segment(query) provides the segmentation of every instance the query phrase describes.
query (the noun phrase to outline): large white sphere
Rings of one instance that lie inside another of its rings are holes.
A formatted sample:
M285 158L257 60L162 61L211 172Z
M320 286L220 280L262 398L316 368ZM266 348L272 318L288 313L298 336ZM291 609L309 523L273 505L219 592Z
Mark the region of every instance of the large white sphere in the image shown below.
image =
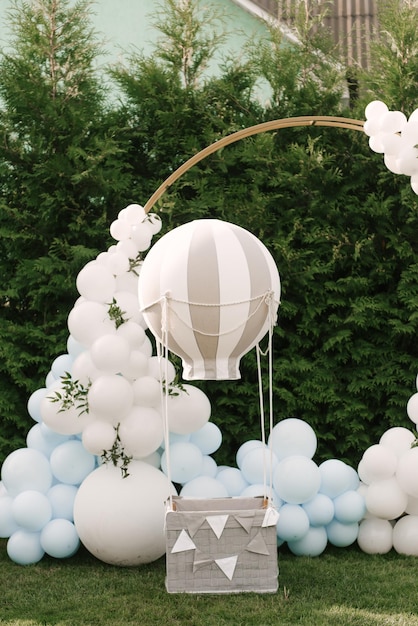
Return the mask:
M364 520L360 523L357 541L359 546L362 551L368 554L386 554L392 549L393 541L392 537L393 531L392 524L388 520L372 517Z
M165 535L164 531L165 503L171 493L175 493L174 487L169 483L166 476L156 468L140 461L131 461L128 468L129 475L123 479L120 468L109 465L103 465L90 474L79 488L74 504L74 517L76 529L83 544L95 557L109 564L123 566L135 566L155 561L165 553Z
M315 432L309 424L302 420L297 418L289 418L281 421L275 425L270 435L269 444L271 443L274 452L279 460L291 456L298 455L305 456L312 459L316 451L317 445L317 440Z
M406 515L397 521L393 530L393 548L400 554L418 556L418 516L412 515Z

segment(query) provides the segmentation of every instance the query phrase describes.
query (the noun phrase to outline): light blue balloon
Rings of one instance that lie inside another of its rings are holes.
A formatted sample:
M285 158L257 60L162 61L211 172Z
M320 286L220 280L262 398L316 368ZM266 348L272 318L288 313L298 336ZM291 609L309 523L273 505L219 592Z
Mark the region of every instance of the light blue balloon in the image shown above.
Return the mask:
M329 459L320 464L319 468L321 476L321 485L319 491L333 499L351 488L353 479L352 468L342 461L335 459Z
M51 469L53 474L58 481L67 484L79 485L95 468L96 464L95 456L89 453L84 447L81 441L73 439L61 444L55 448L51 455L50 460Z
M268 482L271 471L273 473L278 463L276 455L271 453L269 449L258 446L248 451L244 456L241 463L240 468L244 477L249 484L264 483L264 477Z
M52 507L50 502L46 495L40 492L33 490L27 490L17 495L14 499L12 506L13 515L17 524L24 529L33 532L39 532L44 526L52 517Z
M21 448L16 450L7 456L3 464L1 471L1 475L4 486L10 496L14 496L25 490L35 490L46 493L52 484L53 477L49 461L45 455L39 451L31 448Z
M168 466L167 451L164 452L161 458L161 469L167 476L169 469L172 482L178 483L183 485L201 474L203 467L203 456L201 451L196 445L189 442L180 442L170 445L169 454L170 468Z
M69 354L62 354L55 358L51 366L51 371L55 379L58 379L63 376L67 373L71 373L72 368L74 360Z
M294 504L302 504L312 499L318 492L321 482L321 476L317 464L309 458L299 455L294 455L282 459L278 464L274 471L273 478L273 483L275 490L284 501Z
M41 452L49 458L56 446L68 440L68 436L58 434L50 429L44 423L37 423L29 431L26 438L27 447L35 449ZM47 429L52 434L48 435Z
M57 518L66 519L72 522L73 520L74 501L78 491L78 486L67 484L59 483L52 486L47 493L47 496L51 504L52 510L52 518Z
M328 539L330 543L337 547L346 547L353 544L357 539L359 528L359 524L357 523L344 524L334 519L326 528Z
M244 489L248 486L248 482L245 479L241 471L238 468L228 467L219 471L216 477L218 481L224 485L227 491L228 495L232 497L239 496Z
M203 455L203 465L201 473L202 476L208 476L214 478L215 478L217 474L219 469L217 464L216 462L211 456L207 455Z
M306 513L300 505L294 504L289 504L285 503L280 509L280 515L277 524L277 535L279 539L289 542L298 540L305 536L309 528L309 519Z
M55 558L68 558L74 555L79 548L80 544L79 536L73 523L66 519L57 518L50 521L43 529L40 536L40 543L45 553Z
M318 493L312 500L302 505L303 508L307 514L312 527L319 527L328 525L334 517L334 513L335 513L333 500L324 494Z
M241 464L244 457L250 450L260 447L264 448L266 446L259 440L248 440L240 446L237 452L236 457L236 461L239 468L241 469Z
M208 476L198 476L185 484L182 488L180 494L182 497L203 498L213 498L228 497L228 493L226 487L216 479Z
M40 409L41 402L44 397L49 390L45 387L38 389L32 393L28 400L27 405L27 409L30 416L33 420L37 422L41 422L42 420Z
M7 538L11 536L19 527L14 518L12 510L13 498L7 495L2 495L0 498L0 538Z
M290 542L289 541L288 546L292 553L298 556L307 556L316 557L323 553L327 545L328 541L327 533L324 527L318 526L320 527L310 527L304 537L296 541Z
M351 490L342 494L334 499L335 519L340 522L346 524L348 523L359 522L365 517L366 511L366 505L364 497L356 491Z
M27 565L39 562L44 557L44 551L40 543L40 532L31 532L21 529L18 530L12 534L7 543L7 552L10 559L20 565Z
M199 447L204 455L209 455L218 450L222 442L222 433L218 426L212 422L207 422L204 426L197 431L193 432L190 437L190 441Z

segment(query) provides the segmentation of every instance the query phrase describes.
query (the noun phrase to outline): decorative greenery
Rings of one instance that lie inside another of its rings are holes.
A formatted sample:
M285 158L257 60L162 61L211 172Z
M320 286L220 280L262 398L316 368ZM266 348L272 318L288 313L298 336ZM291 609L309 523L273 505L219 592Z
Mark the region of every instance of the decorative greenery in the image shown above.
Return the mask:
M63 412L73 407L73 406L79 411L79 415L85 413L89 413L88 396L88 392L91 385L91 381L89 381L87 388L77 380L74 381L70 373L66 372L61 378L63 392L55 391L53 396L47 396L50 401L55 403L59 402L61 406L58 412Z
M113 445L110 450L102 450L101 458L104 463L112 463L116 467L120 467L123 479L129 476L128 468L132 457L127 455L121 443L119 433L119 429L120 423L114 427L115 431L115 439Z
M118 328L127 321L123 316L127 313L121 309L117 302L115 298L113 298L112 303L108 304L109 310L108 308L108 313L110 320L114 321L116 328Z

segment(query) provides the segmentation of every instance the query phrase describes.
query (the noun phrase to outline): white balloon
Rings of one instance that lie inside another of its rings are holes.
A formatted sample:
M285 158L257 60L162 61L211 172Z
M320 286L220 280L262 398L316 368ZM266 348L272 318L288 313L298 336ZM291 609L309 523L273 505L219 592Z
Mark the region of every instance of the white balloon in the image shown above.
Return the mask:
M107 267L96 260L89 263L79 272L76 281L77 291L87 300L102 303L106 303L111 302L116 286L115 278L112 273Z
M365 116L367 120L376 119L380 119L388 112L388 108L386 104L381 101L376 100L371 102L366 106L365 111Z
M109 319L109 307L99 302L85 301L74 307L70 312L68 319L68 325L69 331L78 342L87 348L98 338L104 334L116 332L115 323Z
M119 436L126 453L136 459L140 459L148 456L157 450L160 446L164 437L164 431L162 418L160 413L151 407L146 407L134 406L126 417L121 421L119 429Z
M124 365L128 360L130 353L130 346L127 340L121 334L115 333L100 336L93 344L90 349L90 354L94 365L99 369L110 374L117 374L123 369Z
M130 264L128 256L120 250L117 249L108 255L106 260L106 264L112 275L116 277L116 276L127 273L129 270Z
M134 224L131 226L130 237L136 246L139 251L142 252L146 250L150 247L153 234L152 229L148 223L144 221L144 222L138 224Z
M148 365L148 374L153 377L160 381L163 380L169 385L175 380L176 376L176 371L174 366L172 362L167 359L162 357L153 356L149 358Z
M122 313L122 319L126 321L129 320L138 324L140 323L142 316L138 304L138 299L136 295L127 291L115 291L114 297L116 304L120 309Z
M71 374L73 380L77 380L82 386L87 387L97 378L103 375L103 371L99 370L94 364L89 350L85 350L74 361Z
M396 552L407 555L418 556L418 516L412 515L406 515L397 521L393 529L393 546Z
M97 455L103 454L103 452L111 449L115 441L116 434L115 428L110 423L99 419L95 419L83 429L82 438L82 442L86 450L92 454Z
M389 448L399 457L406 451L410 449L412 443L415 439L413 432L406 428L402 427L394 427L387 430L381 437L379 443L384 446Z
M70 404L69 408L65 408L64 401L67 396L66 388L63 384L62 379L54 383L50 388L47 395L41 400L41 414L43 422L52 430L62 435L74 435L82 432L85 426L91 421L91 417L86 409L89 408L83 404L85 399L79 400L71 397L71 393L68 397ZM62 399L59 399L56 394L60 395ZM85 390L87 394L87 388Z
M395 133L402 132L405 127L407 123L407 119L404 113L400 111L389 111L383 115L382 115L380 123L382 130L387 133Z
M418 392L417 392L410 397L408 401L407 406L406 408L409 419L416 424L418 424Z
M121 369L121 374L127 379L131 381L135 381L140 378L146 376L148 372L148 358L145 353L139 350L133 349L130 354L127 360Z
M414 497L418 497L418 447L415 447L403 453L398 462L398 466L396 472L396 477L400 487L406 494Z
M146 463L139 461L131 461L129 465L129 475L123 479L120 468L109 465L104 465L97 469L85 479L78 491L74 507L75 526L82 542L89 551L100 560L113 565L124 566L135 566L155 561L165 553L166 545L164 528L165 514L165 502L170 494L175 494L175 490L161 471Z
M168 396L167 401L167 419L170 431L179 434L185 434L197 431L207 423L211 414L211 404L205 393L198 388L191 385L185 384L181 389L177 389Z
M68 354L62 354L55 358L51 366L51 371L55 379L57 379L72 371L72 367L74 359Z
M395 519L404 513L407 503L407 495L401 488L395 477L374 482L370 485L365 495L365 500L367 509L370 514L376 517L389 520Z
M384 162L388 170L395 174L401 174L402 172L398 162L398 154L394 155L389 155L385 154L384 157Z
M88 401L90 409L95 415L112 423L116 424L128 414L133 404L133 393L132 384L122 376L116 375L104 375L94 380L88 392Z
M146 337L144 329L136 323L131 321L126 321L119 326L116 331L116 335L124 338L129 344L132 349L140 349L143 345L145 341Z
M132 384L134 395L134 404L146 407L156 407L160 405L161 401L161 395L162 393L161 384L158 380L151 376L143 376L136 379Z
M358 468L358 473L362 481L367 484L370 484L374 481L381 480L392 477L396 470L398 458L392 450L386 446L375 444L366 449L364 453Z
M121 241L129 238L130 234L130 225L128 221L123 219L116 219L111 223L110 228L110 233L113 238L118 241Z
M141 222L145 219L146 213L144 209L141 205L137 204L130 204L119 212L118 217L120 219L126 220L132 224L137 222Z
M360 523L357 541L359 546L362 551L368 554L386 554L392 549L393 541L393 529L392 524L387 520L373 517L364 520Z
M385 155L395 155L395 156L399 153L401 146L401 137L396 134L387 132L383 134L380 139L382 143L384 150Z
M149 226L152 233L152 234L156 234L161 231L162 226L162 222L160 216L154 213L148 213L147 218L147 222Z

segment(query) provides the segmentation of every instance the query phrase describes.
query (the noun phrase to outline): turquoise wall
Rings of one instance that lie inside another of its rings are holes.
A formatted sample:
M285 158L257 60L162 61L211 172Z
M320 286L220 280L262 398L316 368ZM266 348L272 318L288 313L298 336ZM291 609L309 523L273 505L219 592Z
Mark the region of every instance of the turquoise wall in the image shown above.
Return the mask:
M150 18L153 8L157 3L152 0L96 0L93 6L94 12L93 23L97 31L103 36L107 53L103 60L107 63L113 63L117 61L122 61L133 47L143 50L146 54L150 52L158 34L151 24ZM251 33L261 35L266 32L264 24L231 0L205 0L205 3L216 7L226 13L225 27L229 34L227 42L217 53L217 62L211 66L210 71L216 73L216 66L226 52L233 54L239 58L242 53L242 47L245 40ZM11 0L0 0L0 47L7 45L8 33L5 13L11 4Z

